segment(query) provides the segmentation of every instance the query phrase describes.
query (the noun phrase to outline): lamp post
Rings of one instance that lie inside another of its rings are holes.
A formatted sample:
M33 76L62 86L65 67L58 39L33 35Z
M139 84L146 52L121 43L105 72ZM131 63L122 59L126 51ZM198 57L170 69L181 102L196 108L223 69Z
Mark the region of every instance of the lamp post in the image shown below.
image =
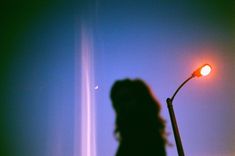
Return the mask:
M173 107L173 101L176 95L181 88L190 80L195 77L207 76L211 71L211 66L208 64L204 64L204 65L200 67L192 73L192 75L183 82L176 90L171 98L167 98L167 100L166 100L170 116L171 122L173 129L175 140L177 148L178 154L180 156L184 156L184 152L183 147L181 140L180 135L178 128L176 119Z

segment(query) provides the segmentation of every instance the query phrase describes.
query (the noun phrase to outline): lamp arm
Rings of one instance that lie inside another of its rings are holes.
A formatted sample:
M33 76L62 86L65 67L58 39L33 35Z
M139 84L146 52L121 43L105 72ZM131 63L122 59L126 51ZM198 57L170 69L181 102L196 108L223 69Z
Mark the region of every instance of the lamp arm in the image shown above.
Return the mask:
M174 98L180 89L190 80L196 76L192 74L189 78L184 81L177 89L171 98L171 102L173 102Z

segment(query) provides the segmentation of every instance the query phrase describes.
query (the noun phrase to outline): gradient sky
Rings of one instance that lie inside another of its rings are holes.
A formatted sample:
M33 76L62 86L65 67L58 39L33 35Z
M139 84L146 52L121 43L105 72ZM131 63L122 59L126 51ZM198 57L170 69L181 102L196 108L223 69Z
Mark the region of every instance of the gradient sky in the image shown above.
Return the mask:
M80 140L81 126L81 113L83 109L80 104L82 92L81 87L82 74L81 69L81 63L83 40L82 34L85 28L91 52L91 61L93 76L91 85L98 85L99 89L93 91L95 95L95 113L97 156L113 156L116 150L117 143L113 136L114 122L115 115L109 97L109 93L111 86L116 80L126 78L143 78L150 86L162 105L162 115L167 123L168 138L174 147L167 147L168 156L177 156L173 133L165 100L172 95L176 88L201 64L208 63L212 65L212 74L204 78L196 78L192 80L179 92L174 101L175 111L186 155L193 156L228 156L235 155L234 147L235 143L235 72L235 5L235 1L191 1L183 0L179 2L171 2L152 0L115 0L57 1L35 0L34 2L23 0L24 1L2 2L1 8L2 20L1 24L0 79L1 94L0 99L1 127L0 131L1 141L1 155L10 156L72 156L76 150L80 151L81 144L74 140Z

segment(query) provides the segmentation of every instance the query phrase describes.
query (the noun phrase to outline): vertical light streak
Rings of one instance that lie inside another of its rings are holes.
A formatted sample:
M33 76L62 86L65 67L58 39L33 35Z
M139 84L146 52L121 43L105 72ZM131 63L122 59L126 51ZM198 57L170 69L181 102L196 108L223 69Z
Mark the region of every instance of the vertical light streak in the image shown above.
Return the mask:
M80 153L77 149L79 135L76 135L79 126L75 123L75 133L74 152L74 156L96 156L96 137L95 116L95 105L94 84L94 78L93 59L93 55L92 32L87 25L83 24L81 28L81 33L80 37L81 43L81 89L81 108L80 106L81 110L80 109L81 117L80 115L81 121L81 143L81 148ZM77 113L80 113L76 110L78 110L78 99L76 99L75 110L75 122L77 122L78 121L77 117L78 117ZM75 92L78 93L78 87Z

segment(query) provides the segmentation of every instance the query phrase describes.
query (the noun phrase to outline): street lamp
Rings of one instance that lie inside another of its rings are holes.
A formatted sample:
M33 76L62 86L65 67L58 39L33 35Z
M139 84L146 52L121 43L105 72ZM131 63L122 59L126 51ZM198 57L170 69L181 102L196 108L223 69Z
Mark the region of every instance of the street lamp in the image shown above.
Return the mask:
M173 102L174 98L180 89L190 80L195 77L207 76L211 71L212 68L211 67L209 64L205 64L203 65L193 72L191 76L184 81L177 89L174 93L172 97L171 98L167 98L167 100L166 100L170 116L171 122L173 129L175 139L178 153L179 156L184 156L184 152L181 140L180 135L178 128L176 119L173 107Z

